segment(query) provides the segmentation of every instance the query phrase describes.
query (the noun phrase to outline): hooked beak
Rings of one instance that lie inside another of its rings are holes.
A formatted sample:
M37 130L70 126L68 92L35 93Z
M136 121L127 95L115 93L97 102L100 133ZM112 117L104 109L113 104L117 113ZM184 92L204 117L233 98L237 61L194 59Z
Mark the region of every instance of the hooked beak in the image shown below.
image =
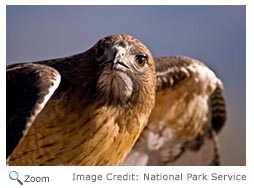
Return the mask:
M116 51L113 57L112 65L111 66L111 70L112 70L118 66L116 65L120 65L130 70L131 70L131 68L128 64L123 61L123 57L124 55L118 51Z
M130 67L126 64L120 61L116 62L116 65L117 64L122 65L124 67L128 69L130 69ZM114 67L114 66L115 62L114 64L113 62L113 69Z

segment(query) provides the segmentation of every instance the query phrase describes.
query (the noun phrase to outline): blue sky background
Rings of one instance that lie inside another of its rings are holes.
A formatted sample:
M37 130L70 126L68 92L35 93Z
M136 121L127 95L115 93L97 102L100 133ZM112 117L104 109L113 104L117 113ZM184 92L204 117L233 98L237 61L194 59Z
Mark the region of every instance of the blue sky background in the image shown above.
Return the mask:
M228 108L228 120L226 126L220 135L223 165L245 165L246 147L246 59L246 29L245 6L7 6L7 64L39 60L66 56L84 51L93 45L97 40L103 36L116 33L124 33L133 35L146 44L152 52L155 57L173 55L183 55L193 57L203 61L216 72L217 76L221 78L224 83L225 92Z

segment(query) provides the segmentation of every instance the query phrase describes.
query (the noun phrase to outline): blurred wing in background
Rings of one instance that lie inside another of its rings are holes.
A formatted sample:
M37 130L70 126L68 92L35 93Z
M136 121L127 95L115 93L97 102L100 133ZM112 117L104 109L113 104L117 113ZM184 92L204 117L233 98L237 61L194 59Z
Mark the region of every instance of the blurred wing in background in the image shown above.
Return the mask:
M123 165L192 165L220 165L219 147L217 139L217 135L225 124L226 118L226 107L223 92L223 87L221 82L209 68L199 61L191 58L179 56L174 56L170 57L155 58L157 75L157 85L156 104L150 116L149 121L147 126L126 159Z

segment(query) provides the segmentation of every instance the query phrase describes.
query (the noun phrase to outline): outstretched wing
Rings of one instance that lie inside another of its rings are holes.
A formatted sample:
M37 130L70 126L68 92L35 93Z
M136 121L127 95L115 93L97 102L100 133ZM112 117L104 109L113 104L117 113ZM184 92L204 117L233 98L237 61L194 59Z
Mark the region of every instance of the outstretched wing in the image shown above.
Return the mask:
M123 165L219 165L219 148L216 135L222 128L226 119L226 108L223 93L222 83L209 68L199 61L191 58L178 56L155 59L157 72L157 86L156 103L149 119L149 123L142 133L139 139L126 159Z
M6 129L7 133L6 150L6 159L11 154L18 144L19 142L26 133L36 117L40 112L43 108L58 86L61 78L59 73L55 69L45 65L36 64L28 63L22 64L16 64L7 66L6 78L7 82L7 117L6 121L7 121Z

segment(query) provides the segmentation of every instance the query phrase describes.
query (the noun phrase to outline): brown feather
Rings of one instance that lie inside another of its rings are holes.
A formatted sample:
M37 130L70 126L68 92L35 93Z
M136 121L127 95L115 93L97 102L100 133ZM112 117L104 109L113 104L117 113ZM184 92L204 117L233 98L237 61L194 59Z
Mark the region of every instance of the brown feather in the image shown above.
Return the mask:
M142 133L141 136L125 160L124 165L219 165L219 157L218 144L215 132L222 127L225 122L226 112L221 81L215 75L212 71L199 61L191 58L178 56L171 57L155 58L156 63L157 87L155 106L150 116L148 124Z
M33 65L45 65L56 69L61 75L62 80L58 88L42 110L37 116L35 120L8 159L8 165L119 165L124 160L145 126L151 111L154 105L156 84L155 69L153 58L149 50L139 41L132 36L120 34L121 35L113 35L102 39L90 49L83 53L69 57L46 61L34 62ZM141 68L136 62L136 57L145 54L147 61ZM126 89L126 92L120 93L120 92ZM114 58L118 58L116 62Z

